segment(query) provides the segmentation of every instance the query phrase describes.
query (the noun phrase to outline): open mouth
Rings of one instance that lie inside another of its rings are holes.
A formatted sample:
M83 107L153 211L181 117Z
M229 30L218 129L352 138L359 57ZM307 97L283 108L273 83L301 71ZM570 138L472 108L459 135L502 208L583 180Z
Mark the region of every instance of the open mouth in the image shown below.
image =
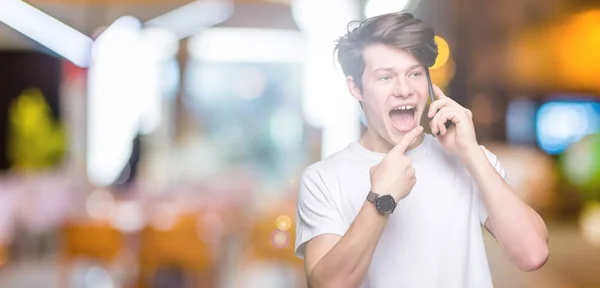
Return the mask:
M407 131L413 128L415 120L415 113L416 111L415 106L409 105L402 105L404 106L399 106L393 109L389 113L389 115L395 128L400 131Z

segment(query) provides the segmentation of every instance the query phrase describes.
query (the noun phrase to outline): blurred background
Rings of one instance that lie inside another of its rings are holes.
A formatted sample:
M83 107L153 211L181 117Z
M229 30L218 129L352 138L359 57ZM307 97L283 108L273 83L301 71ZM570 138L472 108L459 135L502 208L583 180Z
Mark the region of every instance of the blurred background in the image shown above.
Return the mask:
M407 10L434 26L441 52L432 71L433 81L460 103L473 111L479 142L498 155L516 192L542 215L549 226L551 257L543 269L532 273L519 272L508 261L491 237L485 234L495 287L528 287L561 288L600 287L600 1L569 0L517 0L491 1L463 0L45 0L0 0L0 287L305 287L301 261L294 257L296 182L305 167L355 142L364 130L362 111L346 90L344 77L333 57L333 40L345 32L348 21L400 10Z

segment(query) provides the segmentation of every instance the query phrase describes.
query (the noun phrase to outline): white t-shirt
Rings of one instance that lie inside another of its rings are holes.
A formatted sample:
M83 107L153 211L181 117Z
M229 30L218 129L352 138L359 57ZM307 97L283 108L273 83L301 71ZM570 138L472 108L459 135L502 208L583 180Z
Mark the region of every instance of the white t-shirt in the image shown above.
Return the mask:
M493 287L482 232L482 226L487 218L487 212L480 198L478 188L470 174L457 158L445 152L439 141L429 134L425 134L423 144L404 153L411 158L416 175L416 183L409 195L399 202L394 212L389 218L381 236L362 287L367 288L399 287L422 288L434 287L479 288ZM370 190L369 169L380 162L386 154L369 151L356 141L343 150L323 160L309 166L303 173L299 188L297 214L296 255L303 259L306 242L317 236L330 233L343 236L361 209ZM495 155L481 146L489 160L501 176L506 180L506 175Z

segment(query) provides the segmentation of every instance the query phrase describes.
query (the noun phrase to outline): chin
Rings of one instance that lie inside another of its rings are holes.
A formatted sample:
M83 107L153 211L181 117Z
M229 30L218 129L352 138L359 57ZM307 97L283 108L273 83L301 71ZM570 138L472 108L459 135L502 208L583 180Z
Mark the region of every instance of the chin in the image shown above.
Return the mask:
M404 132L398 130L394 127L392 126L385 132L387 132L388 138L388 142L394 146L401 142L404 136L408 131Z

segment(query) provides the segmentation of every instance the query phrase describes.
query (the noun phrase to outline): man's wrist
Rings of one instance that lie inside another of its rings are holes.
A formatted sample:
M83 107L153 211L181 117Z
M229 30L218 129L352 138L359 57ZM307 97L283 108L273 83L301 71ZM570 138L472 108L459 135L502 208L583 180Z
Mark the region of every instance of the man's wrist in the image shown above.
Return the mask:
M392 196L395 201L396 202L400 201L403 198L399 195L396 195L392 193L385 192L384 190L380 190L372 188L371 189L370 191L375 193L379 195L379 196L388 195Z
M478 165L478 163L487 161L487 158L484 152L478 144L476 144L471 146L464 150L463 151L460 155L461 162L466 166L466 168L470 170Z
M397 204L396 197L390 194L380 194L372 190L371 190L367 196L366 200L372 204L381 214L390 214L394 211Z

